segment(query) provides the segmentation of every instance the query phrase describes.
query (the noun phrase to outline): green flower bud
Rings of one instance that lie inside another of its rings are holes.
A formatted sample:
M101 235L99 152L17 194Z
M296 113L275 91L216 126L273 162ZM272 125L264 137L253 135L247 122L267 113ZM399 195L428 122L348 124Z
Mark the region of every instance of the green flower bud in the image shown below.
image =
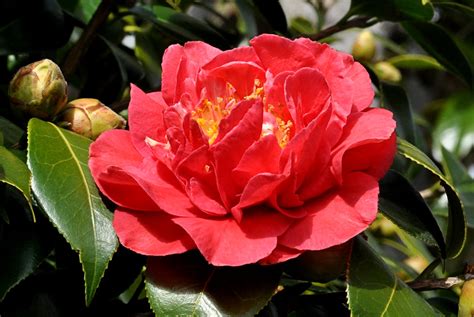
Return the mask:
M375 55L376 51L376 46L375 39L372 33L368 30L364 30L358 35L353 45L352 50L352 54L356 60L367 61L372 60Z
M383 61L376 63L374 66L374 70L376 74L381 80L392 83L399 83L401 80L402 76L400 72L396 67L389 63L384 61Z
M46 59L27 65L19 69L10 83L8 92L11 106L16 113L20 113L25 117L36 117L47 120L52 118L63 109L67 101L67 83L58 65L47 59Z
M111 109L96 99L88 98L82 98L71 101L67 104L65 109L59 116L60 125L72 131L90 139L94 140L102 133L108 130L115 129L123 129L126 125L126 121Z
M458 317L470 317L474 316L474 280L469 280L463 283L459 303L459 308Z

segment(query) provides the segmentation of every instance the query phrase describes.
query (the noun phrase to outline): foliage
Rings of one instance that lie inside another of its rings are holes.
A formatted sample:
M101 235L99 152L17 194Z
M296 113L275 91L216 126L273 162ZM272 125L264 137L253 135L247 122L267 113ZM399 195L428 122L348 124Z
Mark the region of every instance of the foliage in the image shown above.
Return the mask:
M474 64L473 1L376 0L300 1L314 10L315 21L301 15L294 16L277 0L194 1L188 0L50 0L32 1L20 0L0 2L0 258L0 315L4 316L173 315L346 316L371 316L394 315L420 316L455 315L473 303L467 296L468 286L461 292L463 282L474 277L464 264L473 264L474 218L474 141L473 68ZM148 92L161 90L161 57L170 44L201 40L221 49L235 48L260 33L275 33L291 38L303 36L336 45L370 27L377 52L361 61L369 72L376 91L375 105L391 110L397 122L398 154L389 173L380 181L379 216L367 231L350 242L345 273L336 278L308 278L316 263L326 261L327 253L272 266L249 265L235 268L210 266L197 252L149 259L120 247L112 225L114 204L101 195L94 183L87 165L90 140L64 129L69 127L53 117L49 122L34 118L28 121L11 108L8 93L9 82L21 66L47 58L60 65L68 84L68 99L95 98L126 118L131 82ZM341 20L331 24L329 10L341 2L349 5ZM446 285L447 277L456 278L457 283Z

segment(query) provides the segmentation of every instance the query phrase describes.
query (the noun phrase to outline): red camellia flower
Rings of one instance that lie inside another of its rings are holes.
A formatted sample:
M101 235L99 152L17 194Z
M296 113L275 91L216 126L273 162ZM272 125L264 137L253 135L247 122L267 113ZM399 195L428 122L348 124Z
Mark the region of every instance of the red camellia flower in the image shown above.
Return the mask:
M92 145L90 151L90 169L100 190L117 205L113 224L122 245L138 253L153 256L176 254L197 248L212 265L238 266L251 263L271 264L286 261L308 250L321 250L344 243L367 228L377 215L378 181L391 165L395 152L395 123L389 110L369 108L374 96L369 77L364 68L349 55L304 38L292 40L273 35L261 35L251 40L250 46L223 51L199 41L169 46L163 57L162 91L147 94L132 85L129 112L130 131L114 130L104 133Z

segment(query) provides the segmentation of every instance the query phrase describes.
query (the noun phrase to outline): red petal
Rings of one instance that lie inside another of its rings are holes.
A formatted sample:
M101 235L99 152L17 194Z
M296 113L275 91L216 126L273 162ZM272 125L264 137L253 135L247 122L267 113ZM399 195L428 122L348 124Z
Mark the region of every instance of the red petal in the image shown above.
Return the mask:
M279 244L300 250L321 250L345 242L366 229L375 218L377 212L378 196L378 182L371 176L361 173L352 173L346 177L342 187L336 192L325 197L306 204L302 207L308 211L309 215L292 225L279 239Z
M241 120L235 127L220 140L214 144L211 148L214 157L217 181L218 188L225 206L228 208L236 203L234 197L237 193L238 189L233 181L228 177L232 171L237 165L241 159L244 151L260 138L263 116L263 104L259 101L255 101Z
M374 96L374 92L370 78L368 73L364 67L356 61L354 63L346 75L346 76L352 80L353 84L353 112L360 111L365 109L370 106L373 100Z
M196 99L195 83L199 69L222 51L205 43L196 41L197 42L187 42L184 46L174 45L168 47L163 56L162 69L162 90L164 99L170 106L179 101L184 93L188 93L193 100Z
M301 45L294 41L276 35L264 34L253 38L250 42L251 45L255 50L264 68L270 70L271 73L275 75L281 72L292 70L295 71L304 67L314 67L316 62L314 57L305 46Z
M260 211L254 210L245 215L240 224L231 218L208 219L200 218L175 218L173 221L183 227L192 238L200 251L207 260L212 264L218 266L237 266L254 263L268 256L276 246L277 242L277 236L283 233L289 227L289 221L279 214L266 211Z
M231 62L237 61L242 62L252 62L258 65L260 61L253 48L246 46L241 47L225 51L221 53L216 56L208 63L202 67L205 70L211 70Z
M158 208L151 198L145 192L133 178L120 170L121 166L140 165L143 158L136 150L132 144L129 131L119 130L111 130L102 134L90 147L90 152L89 167L96 183L102 193L115 203L123 207L139 210L157 210Z
M259 261L259 264L265 265L269 265L284 262L297 257L303 253L305 251L302 251L290 248L284 246L278 245L269 256Z
M121 209L117 209L114 214L113 226L117 234L122 245L129 249L141 254L153 256L161 256L182 253L195 248L195 244L186 232L179 226L172 222L169 216L160 212L154 213L145 213L137 212Z
M129 106L129 125L133 144L142 155L149 155L150 151L149 146L144 142L147 137L159 142L166 142L165 137L165 129L163 119L163 112L166 106L163 100L159 96L159 94L154 94L152 98L141 90L136 85L131 84L131 98Z
M292 75L288 76L285 82L285 97L288 108L298 131L303 127L309 124L314 119L320 115L329 105L330 97L330 91L325 79L318 70L309 68L304 68L299 70Z
M349 117L339 143L333 151L332 168L333 173L340 182L343 176L343 159L346 151L364 145L378 143L389 140L394 132L396 124L392 117L392 113L386 110L378 108L373 108L363 112L355 113ZM367 155L367 160L371 162L371 156L376 155L380 155L380 166L386 166L388 160L391 164L395 152L394 151L393 142L387 142L383 152L371 155ZM362 166L366 164L352 162L353 166L357 165ZM363 156L358 159L364 159Z

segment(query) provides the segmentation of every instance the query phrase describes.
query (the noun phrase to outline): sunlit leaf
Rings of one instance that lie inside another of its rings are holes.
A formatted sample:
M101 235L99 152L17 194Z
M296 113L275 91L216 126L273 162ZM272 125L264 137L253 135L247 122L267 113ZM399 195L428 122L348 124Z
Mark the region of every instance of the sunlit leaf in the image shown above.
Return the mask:
M448 200L449 211L448 226L446 237L447 253L447 258L455 258L460 254L464 247L467 233L466 220L460 196L453 185L445 176L437 166L427 155L410 143L402 139L398 139L398 152L405 157L423 167L439 178L441 184L445 189Z
M401 55L398 55L391 58L386 61L398 68L417 69L433 69L444 70L443 66L439 64L437 60L430 56L418 54L405 54Z
M354 242L348 274L348 295L349 307L353 316L427 316L442 316L434 309L422 298L397 277L383 261L362 238L358 237Z
M112 226L112 215L107 209L102 202L87 165L90 140L46 122L36 119L31 119L28 126L28 164L32 173L32 189L40 205L51 221L69 243L73 249L79 252L79 257L84 271L86 304L90 304L108 264L118 245L118 241Z
M428 21L433 17L433 9L430 3L425 4L420 0L388 0L384 1L372 0L351 0L350 14L356 14L371 15L389 21L401 21L409 19Z

